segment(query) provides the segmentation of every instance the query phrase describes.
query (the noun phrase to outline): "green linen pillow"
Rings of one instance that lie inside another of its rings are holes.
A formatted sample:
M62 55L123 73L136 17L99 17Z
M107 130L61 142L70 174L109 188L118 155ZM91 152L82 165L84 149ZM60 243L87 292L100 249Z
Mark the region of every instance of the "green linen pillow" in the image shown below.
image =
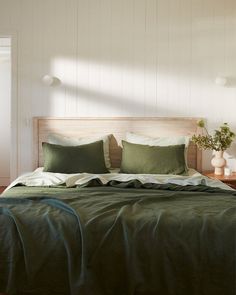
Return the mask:
M103 148L103 140L92 143L78 146L64 146L46 143L44 141L43 146L44 166L44 172L66 173L70 174L73 173L81 173L85 172L90 173L107 173L109 172L106 167L105 164Z
M122 141L123 148L122 155L121 169L121 173L136 174L176 174L180 175L187 174L187 170L185 160L185 144L169 146L154 146L135 144L124 141Z

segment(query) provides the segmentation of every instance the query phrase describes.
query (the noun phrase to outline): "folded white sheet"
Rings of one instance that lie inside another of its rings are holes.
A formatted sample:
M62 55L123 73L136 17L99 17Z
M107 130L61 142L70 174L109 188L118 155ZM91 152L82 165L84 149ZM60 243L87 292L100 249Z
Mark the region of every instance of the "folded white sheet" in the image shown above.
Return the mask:
M9 185L7 189L8 189L18 184L22 184L26 186L43 186L47 187L52 186L56 186L64 184L68 187L72 187L76 185L82 185L93 179L99 179L104 184L108 183L109 181L114 180L124 182L131 180L138 179L142 184L149 183L153 183L162 184L169 183L181 185L198 185L203 184L212 187L216 187L229 190L233 190L230 187L218 180L214 180L210 179L193 169L189 169L189 176L174 175L152 174L127 174L117 173L116 170L111 173L105 174L91 174L87 173L71 174L63 174L59 173L43 172L43 168L38 168L33 172L25 174L19 177Z

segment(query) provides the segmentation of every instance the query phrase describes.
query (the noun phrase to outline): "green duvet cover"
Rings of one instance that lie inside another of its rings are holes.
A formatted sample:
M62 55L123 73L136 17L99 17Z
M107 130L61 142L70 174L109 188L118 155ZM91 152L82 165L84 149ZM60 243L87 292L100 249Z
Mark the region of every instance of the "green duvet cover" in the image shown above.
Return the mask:
M105 187L95 181L90 186L74 188L15 187L4 193L4 197L0 198L0 291L13 295L30 294L41 295L151 295L236 295L236 193L202 186L155 185L151 184L142 185L137 181L123 183L111 182Z

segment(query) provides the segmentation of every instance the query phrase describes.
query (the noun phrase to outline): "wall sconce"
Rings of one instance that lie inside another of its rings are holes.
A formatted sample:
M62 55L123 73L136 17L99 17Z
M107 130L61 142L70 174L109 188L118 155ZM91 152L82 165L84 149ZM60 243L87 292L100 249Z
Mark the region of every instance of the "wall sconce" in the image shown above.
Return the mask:
M54 77L49 75L45 75L42 77L42 81L44 85L51 86L56 86L60 84L61 84L60 78L59 80L57 77Z
M216 76L215 83L216 85L221 86L225 86L226 85L228 81L226 77L218 76L217 78Z

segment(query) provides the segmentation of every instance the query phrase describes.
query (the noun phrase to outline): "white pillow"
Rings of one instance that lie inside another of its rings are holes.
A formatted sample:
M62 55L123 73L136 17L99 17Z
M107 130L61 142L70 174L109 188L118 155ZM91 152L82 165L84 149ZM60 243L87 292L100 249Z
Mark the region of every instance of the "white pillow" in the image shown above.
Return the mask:
M146 136L136 134L131 132L127 132L126 135L126 141L131 143L138 144L154 146L163 146L178 145L185 144L186 149L188 147L190 138L187 136L182 136L166 137L162 137L154 138Z
M48 137L48 143L53 144L55 144L65 146L77 146L92 143L98 141L103 140L103 144L104 154L105 164L107 168L110 168L111 166L110 158L109 153L109 141L110 135L102 136L104 137L86 138L81 138L67 137L62 135L56 134L49 134Z

